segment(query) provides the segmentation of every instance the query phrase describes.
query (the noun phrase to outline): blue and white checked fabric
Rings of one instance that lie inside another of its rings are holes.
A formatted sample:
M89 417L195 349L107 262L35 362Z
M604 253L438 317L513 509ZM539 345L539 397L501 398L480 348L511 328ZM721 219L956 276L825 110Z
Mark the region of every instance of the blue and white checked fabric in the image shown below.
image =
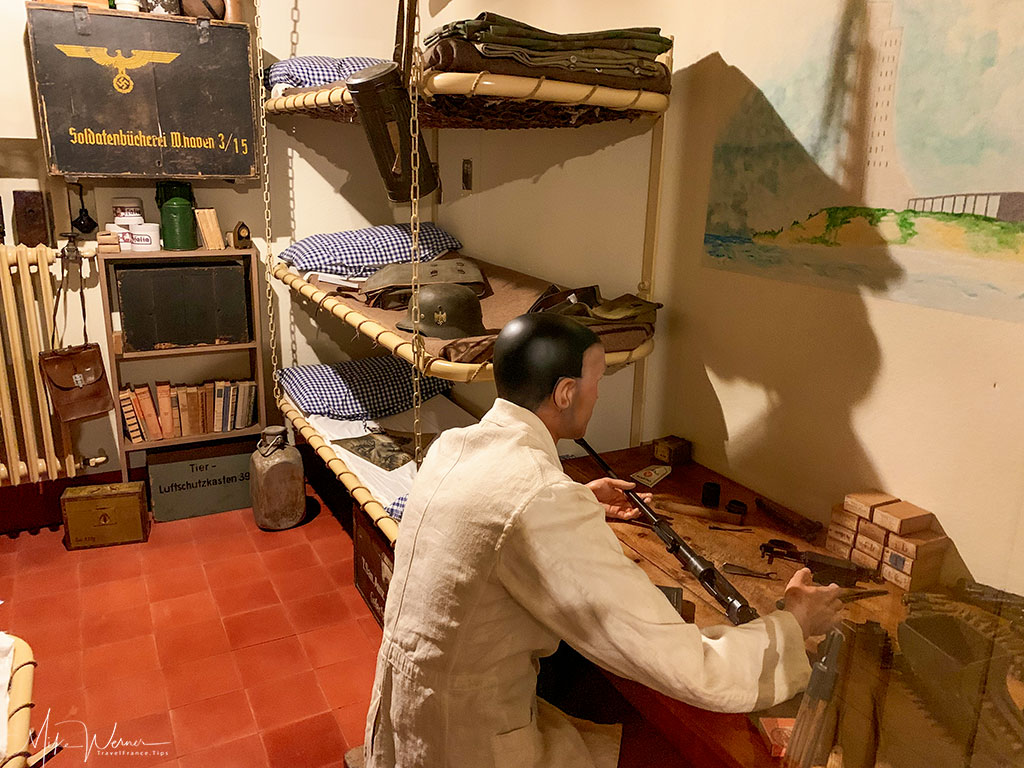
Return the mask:
M398 521L401 521L405 508L408 497L407 493L395 499L384 511L392 518Z
M381 356L330 364L305 365L282 369L278 375L282 386L298 407L308 414L344 420L378 419L407 410L413 406L412 366L400 358L389 356ZM423 400L448 391L454 385L450 382L433 377L425 377L420 381Z
M280 259L292 263L298 270L323 272L348 277L369 277L386 264L411 262L411 230L408 224L377 226L333 233L312 235L295 242L281 253ZM432 223L423 223L420 229L420 252L422 261L429 261L449 251L462 249L462 244L458 239Z
M359 70L376 64L385 63L382 59L366 57L349 57L339 58L323 56L301 56L276 62L266 69L264 81L266 89L270 90L279 85L301 88L316 87L344 80Z

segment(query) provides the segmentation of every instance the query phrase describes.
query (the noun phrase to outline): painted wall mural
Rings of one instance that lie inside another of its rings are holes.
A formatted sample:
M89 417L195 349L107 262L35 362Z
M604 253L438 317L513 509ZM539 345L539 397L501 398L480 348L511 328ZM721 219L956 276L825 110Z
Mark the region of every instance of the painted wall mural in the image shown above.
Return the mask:
M719 136L715 148L704 245L707 266L843 290L867 291L897 301L1024 323L1024 120L1024 14L1006 0L897 0L887 1L846 0L835 17L818 19L821 29L811 50L779 51L774 71L757 83Z

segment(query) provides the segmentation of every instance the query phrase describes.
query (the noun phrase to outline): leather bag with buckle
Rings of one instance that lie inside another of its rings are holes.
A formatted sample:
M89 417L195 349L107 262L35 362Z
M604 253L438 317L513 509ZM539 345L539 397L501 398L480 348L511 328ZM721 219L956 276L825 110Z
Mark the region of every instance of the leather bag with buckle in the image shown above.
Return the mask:
M60 421L65 423L102 415L113 409L114 404L99 345L88 341L83 286L80 290L82 309L84 344L40 352L39 357L40 368L52 406ZM66 293L66 256L62 260L61 296ZM56 331L57 299L54 309L52 347Z

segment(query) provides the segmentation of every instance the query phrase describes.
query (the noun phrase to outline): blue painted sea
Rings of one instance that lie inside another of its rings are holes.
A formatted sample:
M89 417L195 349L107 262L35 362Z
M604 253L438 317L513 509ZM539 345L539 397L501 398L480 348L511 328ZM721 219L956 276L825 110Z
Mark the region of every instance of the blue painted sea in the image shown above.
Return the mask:
M704 238L705 263L714 268L735 271L767 278L874 295L895 301L1024 324L1024 262L992 259L951 251L933 251L905 246L872 247L805 245L777 245L755 242L745 237L706 234Z

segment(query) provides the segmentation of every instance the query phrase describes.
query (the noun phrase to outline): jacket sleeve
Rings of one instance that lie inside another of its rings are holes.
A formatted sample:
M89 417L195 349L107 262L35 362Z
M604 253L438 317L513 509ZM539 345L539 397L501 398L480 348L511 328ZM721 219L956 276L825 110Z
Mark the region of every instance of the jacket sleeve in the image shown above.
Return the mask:
M683 621L642 569L623 554L620 543L604 519L604 510L588 488L568 480L542 490L512 518L498 543L497 576L513 598L540 622L591 660L618 675L640 682L669 696L706 709L725 712L749 712L787 700L806 686L810 673L802 632L793 615L781 610L740 627L720 626L702 629Z

